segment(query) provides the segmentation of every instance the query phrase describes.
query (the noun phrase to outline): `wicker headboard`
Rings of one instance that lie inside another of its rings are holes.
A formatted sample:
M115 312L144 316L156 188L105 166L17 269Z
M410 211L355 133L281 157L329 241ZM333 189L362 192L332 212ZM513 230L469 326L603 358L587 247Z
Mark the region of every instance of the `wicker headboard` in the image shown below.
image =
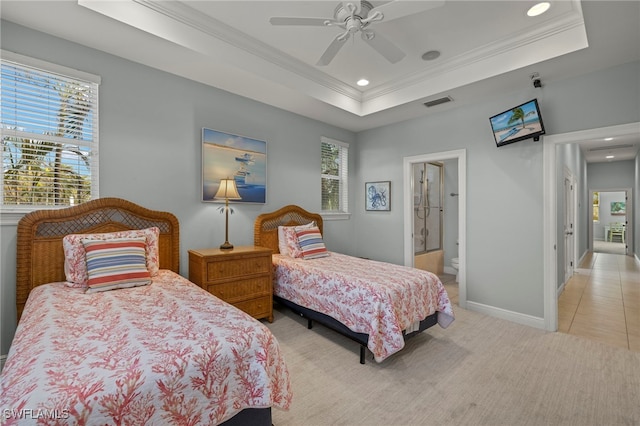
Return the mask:
M76 234L101 233L146 228L154 226L160 228L159 247L159 260L161 269L169 269L179 274L179 224L177 218L171 213L150 210L126 200L115 198L101 198L72 207L56 210L41 210L32 212L26 215L19 221L17 231L16 298L18 320L19 320L30 291L38 285L54 282L65 281L64 264L64 256L62 240L66 234Z
M279 253L278 240L278 226L290 226L307 224L312 221L315 221L322 234L323 230L323 220L320 214L311 213L296 205L288 205L276 211L259 215L256 219L254 225L254 244L258 246L266 247L271 249L273 253Z

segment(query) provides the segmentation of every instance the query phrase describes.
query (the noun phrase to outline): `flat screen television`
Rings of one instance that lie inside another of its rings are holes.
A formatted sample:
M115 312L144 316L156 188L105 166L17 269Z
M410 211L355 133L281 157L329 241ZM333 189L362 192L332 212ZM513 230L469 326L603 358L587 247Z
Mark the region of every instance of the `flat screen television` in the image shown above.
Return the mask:
M545 130L537 99L534 99L496 115L490 118L491 127L497 147L532 138L537 141L541 135L545 134Z

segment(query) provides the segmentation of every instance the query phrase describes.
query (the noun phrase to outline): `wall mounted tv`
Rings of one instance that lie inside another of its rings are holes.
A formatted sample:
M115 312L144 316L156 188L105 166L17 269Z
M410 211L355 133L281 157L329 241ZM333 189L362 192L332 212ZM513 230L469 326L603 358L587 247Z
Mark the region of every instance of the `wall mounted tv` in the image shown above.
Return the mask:
M539 140L539 136L545 134L544 126L537 99L533 99L490 118L491 127L497 147L509 144L526 139L530 139Z

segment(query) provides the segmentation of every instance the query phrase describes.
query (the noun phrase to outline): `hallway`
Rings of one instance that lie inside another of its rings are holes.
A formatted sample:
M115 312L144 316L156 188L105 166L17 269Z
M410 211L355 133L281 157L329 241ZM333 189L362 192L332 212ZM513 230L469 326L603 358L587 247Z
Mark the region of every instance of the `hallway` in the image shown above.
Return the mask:
M584 259L572 278L568 282L558 300L558 331L600 341L607 344L640 352L640 263L631 256L617 254L590 252Z

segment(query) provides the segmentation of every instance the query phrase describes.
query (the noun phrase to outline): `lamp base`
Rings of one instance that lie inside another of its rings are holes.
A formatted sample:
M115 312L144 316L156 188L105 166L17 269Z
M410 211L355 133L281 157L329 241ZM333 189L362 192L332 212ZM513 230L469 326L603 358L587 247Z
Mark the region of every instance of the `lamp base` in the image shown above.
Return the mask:
M230 243L227 241L218 247L223 250L230 250L234 248L234 246Z

